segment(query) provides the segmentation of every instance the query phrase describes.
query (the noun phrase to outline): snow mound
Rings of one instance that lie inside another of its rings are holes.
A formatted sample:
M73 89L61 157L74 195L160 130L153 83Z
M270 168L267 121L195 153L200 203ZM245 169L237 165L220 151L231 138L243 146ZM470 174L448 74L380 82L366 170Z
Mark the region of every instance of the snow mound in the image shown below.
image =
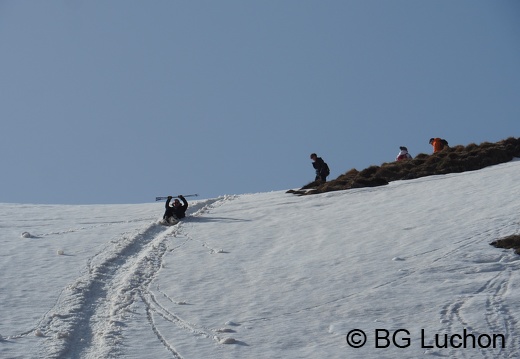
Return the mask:
M238 326L241 325L232 321L227 321L225 324L225 325L230 326Z
M233 338L229 337L227 338L223 338L219 340L219 343L222 344L235 344L236 342L237 341Z

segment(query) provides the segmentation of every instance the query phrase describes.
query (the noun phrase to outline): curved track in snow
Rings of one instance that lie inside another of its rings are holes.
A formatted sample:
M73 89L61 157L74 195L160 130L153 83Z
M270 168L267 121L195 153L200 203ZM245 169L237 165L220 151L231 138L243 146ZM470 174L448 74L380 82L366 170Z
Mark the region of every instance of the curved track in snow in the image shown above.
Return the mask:
M111 241L99 252L89 259L83 274L63 290L54 306L43 317L37 326L24 335L34 331L45 338L43 351L46 358L114 358L119 356L121 348L125 341L124 330L132 315L132 307L137 303L144 304L150 328L164 346L174 358L182 358L173 344L163 337L154 320L154 315L158 315L193 335L206 337L218 341L210 330L199 328L177 316L160 305L150 287L162 265L162 259L165 253L173 251L192 239L188 237L174 247L170 247L170 239L176 236L183 224L167 227L154 222L135 230L135 233L126 233ZM200 216L213 207L221 205L234 197L223 197L201 202L190 207L191 216Z

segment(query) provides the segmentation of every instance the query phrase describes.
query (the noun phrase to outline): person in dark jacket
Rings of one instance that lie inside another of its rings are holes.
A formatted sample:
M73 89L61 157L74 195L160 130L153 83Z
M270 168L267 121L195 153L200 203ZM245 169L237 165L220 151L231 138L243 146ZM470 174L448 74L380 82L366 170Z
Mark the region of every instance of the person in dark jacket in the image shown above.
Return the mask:
M310 157L313 162L312 164L314 169L315 169L316 173L315 181L320 180L323 182L326 182L326 178L330 173L329 167L328 166L324 161L322 158L317 156L316 153L311 153Z
M170 203L173 198L172 196L168 196L167 200L165 204L165 212L163 216L163 220L167 223L173 225L179 222L179 220L185 217L185 213L188 207L188 203L183 195L179 195L174 201L172 206L170 206ZM178 200L182 200L183 204Z

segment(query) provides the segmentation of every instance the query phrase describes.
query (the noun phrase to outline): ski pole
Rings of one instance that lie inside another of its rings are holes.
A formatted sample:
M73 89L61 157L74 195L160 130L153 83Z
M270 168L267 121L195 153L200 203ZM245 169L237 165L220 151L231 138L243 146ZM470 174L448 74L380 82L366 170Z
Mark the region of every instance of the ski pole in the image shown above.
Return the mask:
M158 196L160 197L156 197L156 201L164 200L168 198L168 196ZM199 195L197 194L190 194L186 195L183 195L183 197L196 197Z

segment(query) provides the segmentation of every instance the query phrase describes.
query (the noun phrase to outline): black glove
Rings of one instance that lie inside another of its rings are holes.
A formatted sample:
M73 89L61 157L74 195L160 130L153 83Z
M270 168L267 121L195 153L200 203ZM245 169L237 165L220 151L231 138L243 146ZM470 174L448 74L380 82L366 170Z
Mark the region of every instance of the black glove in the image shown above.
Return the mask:
M168 196L167 199L170 200L174 197L171 196Z
M184 199L184 196L182 195L178 195L178 198L183 199Z

